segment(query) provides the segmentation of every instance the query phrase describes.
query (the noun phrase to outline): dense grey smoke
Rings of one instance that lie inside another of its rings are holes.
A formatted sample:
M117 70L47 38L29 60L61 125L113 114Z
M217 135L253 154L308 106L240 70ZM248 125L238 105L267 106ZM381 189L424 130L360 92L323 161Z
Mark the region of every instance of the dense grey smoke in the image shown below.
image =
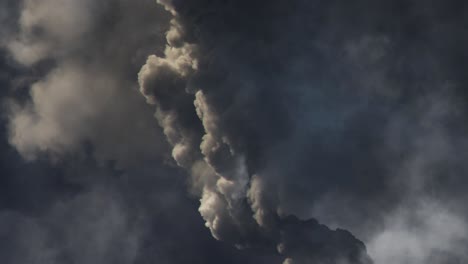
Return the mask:
M163 57L150 56L139 74L140 89L150 103L157 104L156 116L169 142L173 147L172 154L178 165L191 171L193 190L201 197L199 210L213 236L217 239L233 243L240 247L276 247L279 254L285 257L284 263L335 263L339 262L354 263L370 263L364 244L345 231L333 231L313 220L303 221L282 212L277 200L271 199L266 193L276 194L278 190L266 187L265 177L271 177L262 163L268 162L267 151L286 139L293 125L286 103L277 100L282 96L289 97L291 91L279 89L282 79L288 77L289 71L282 72L281 77L267 76L281 70L277 62L271 62L270 52L261 55L262 36L247 36L253 28L238 27L239 22L230 20L243 3L180 3L180 8L169 2L161 2L174 16L166 36L168 43ZM248 19L258 22L271 19L276 12L286 12L275 17L288 28L294 29L297 25L287 17L292 11L290 6L272 2L263 15L249 14ZM265 24L257 34L269 34L272 25ZM222 40L222 47L216 44ZM296 103L293 97L290 103ZM270 43L264 48L271 48ZM201 19L195 23L194 19Z
M0 259L7 264L32 263L207 263L224 258L226 263L271 263L272 256L251 256L214 243L200 220L192 201L187 198L184 180L178 171L165 164L167 147L163 133L154 120L153 111L138 91L136 76L149 53L162 53L165 39L164 34L169 24L169 15L152 0L137 1L113 0L99 2L91 1L59 0L46 1L24 0L5 4L5 18L1 15L12 27L2 29L2 46L8 55L0 57L2 70L11 68L11 73L1 79L3 109L7 124L2 124L0 132L27 162L21 161L20 157L2 141L0 220Z
M151 1L140 1L133 3L126 1L109 1L97 3L93 1L53 0L47 1L27 0L21 3L21 8L18 14L18 27L6 38L5 45L15 62L34 69L40 74L32 74L29 83L31 100L26 102L20 100L10 101L10 141L26 159L33 160L45 152L54 159L81 152L85 142L93 146L94 156L103 162L114 159L120 167L134 166L142 159L158 158L164 145L156 125L151 124L152 118L137 91L133 77L139 67L149 53L158 51L158 43L166 18L162 10L157 9ZM153 23L155 27L148 29L144 28L149 23ZM125 43L118 42L118 38L125 38ZM120 128L124 123L125 129Z
M38 263L96 263L175 264L222 263L289 264L293 263L346 264L459 264L468 262L467 158L468 108L467 100L468 38L468 3L460 0L355 0L268 0L103 0L5 0L0 3L0 89L3 111L0 127L0 259L7 264Z
M453 68L459 47L452 51L437 37L448 37L452 43L466 42L462 32L464 5L454 0L448 3L413 1L388 3L384 1L347 3L342 1L159 1L174 17L166 37L168 42L164 56L151 56L139 74L140 89L149 102L156 104L157 118L173 148L172 154L177 163L191 173L193 191L201 197L200 212L215 238L245 247L274 244L287 262L331 261L340 261L369 262L359 241L338 231L325 231L316 237L321 247L305 239L284 251L282 245L291 230L282 226L290 214L303 219L315 217L333 226L350 228L370 244L371 255L380 263L415 263L461 261L467 257L461 248L466 246L466 214L458 202L464 199L461 192L450 197L451 181L443 178L444 174L463 183L463 171L447 169L462 166L454 157L467 146L458 131L467 131L461 124L465 110L455 97L462 93L458 87L463 81ZM427 233L439 234L440 240L429 244ZM328 246L333 249L328 256L313 255ZM297 220L297 229L307 229L301 220ZM407 241L407 246L396 247L397 240ZM441 220L454 229L440 227ZM440 203L451 203L450 207L440 208ZM346 257L338 255L353 247ZM341 233L340 244L332 239ZM350 255L364 254L362 259ZM433 214L429 208L439 208Z

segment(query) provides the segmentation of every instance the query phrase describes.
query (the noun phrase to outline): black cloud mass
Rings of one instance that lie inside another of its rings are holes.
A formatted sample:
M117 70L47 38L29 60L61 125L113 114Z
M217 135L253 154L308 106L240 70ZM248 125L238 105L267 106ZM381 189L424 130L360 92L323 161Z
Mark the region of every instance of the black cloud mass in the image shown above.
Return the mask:
M468 124L468 78L468 4L463 1L415 0L377 1L303 0L280 1L240 0L20 0L0 0L0 77L2 113L0 127L0 262L10 264L105 264L109 263L162 264L205 263L310 264L468 264L468 177Z

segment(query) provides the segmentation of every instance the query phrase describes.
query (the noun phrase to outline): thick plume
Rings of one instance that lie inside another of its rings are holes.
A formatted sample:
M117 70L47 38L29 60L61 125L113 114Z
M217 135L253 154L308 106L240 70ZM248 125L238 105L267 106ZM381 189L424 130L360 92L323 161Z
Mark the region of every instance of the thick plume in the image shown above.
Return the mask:
M232 243L241 248L262 248L276 252L285 258L284 263L372 263L366 252L364 244L346 231L340 230L333 231L314 220L303 221L294 216L287 216L280 211L278 201L266 195L267 191L278 191L267 187L263 177L269 177L262 171L266 150L282 140L289 134L287 109L277 100L277 96L288 96L288 91L276 90L278 85L272 82L257 83L256 76L249 76L249 72L258 64L270 62L269 53L254 55L259 57L257 61L244 63L234 60L228 52L231 48L234 53L239 51L236 45L244 45L241 40L225 36L215 37L210 34L226 34L230 29L228 20L222 24L203 24L211 9L213 16L233 15L242 4L220 4L196 3L192 4L179 2L158 1L175 16L166 35L167 45L163 56L150 56L139 74L140 89L148 102L157 105L156 117L173 149L172 155L178 165L191 172L192 187L200 197L200 212L214 238ZM247 51L247 44L239 60L261 51L257 45ZM281 8L290 9L274 2L271 12L279 12ZM258 69L280 70L276 63ZM233 14L224 14L228 7L234 9ZM252 100L251 95L261 99L260 103ZM197 26L188 26L198 18ZM269 74L255 70L255 74ZM219 47L217 41L226 41Z
M0 123L0 237L0 259L8 263L205 263L310 263L329 264L372 263L366 251L377 264L413 264L468 263L467 157L467 74L468 65L467 2L458 0L352 0L268 0L157 0L103 0L5 0L0 3L0 83L6 123ZM189 175L189 189L200 203L187 196L185 170Z
M61 0L11 1L0 2L0 28L2 50L0 54L0 96L6 103L0 126L0 235L0 259L7 264L36 263L171 263L214 263L222 257L226 263L274 263L271 256L252 256L215 242L203 224L194 202L186 197L184 179L180 173L165 164L167 144L163 133L154 120L152 107L147 105L139 92L135 76L149 54L164 52L164 33L169 23L169 15L152 0L120 0L90 1ZM190 62L181 61L171 66L190 74Z

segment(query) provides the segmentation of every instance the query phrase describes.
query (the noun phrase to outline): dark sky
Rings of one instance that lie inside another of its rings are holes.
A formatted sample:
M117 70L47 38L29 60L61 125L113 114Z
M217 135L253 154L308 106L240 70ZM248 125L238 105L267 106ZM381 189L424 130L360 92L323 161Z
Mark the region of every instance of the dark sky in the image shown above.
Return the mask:
M20 0L0 0L0 220L0 262L8 264L129 264L238 263L299 264L468 264L468 177L468 77L468 2L451 0L363 0L351 1L329 0L217 0Z

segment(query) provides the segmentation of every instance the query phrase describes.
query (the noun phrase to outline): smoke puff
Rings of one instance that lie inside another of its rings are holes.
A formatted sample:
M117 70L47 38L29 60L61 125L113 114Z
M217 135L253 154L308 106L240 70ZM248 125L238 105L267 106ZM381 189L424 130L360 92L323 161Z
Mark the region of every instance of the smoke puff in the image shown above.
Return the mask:
M158 49L159 30L157 25L169 24L162 10L158 10L154 4L145 1L135 4L125 1L114 0L101 3L90 1L79 2L66 0L51 0L45 1L25 0L20 9L17 32L8 36L4 44L15 62L31 68L30 79L25 88L29 88L30 100L9 100L9 115L10 141L26 159L32 160L39 159L44 153L57 160L91 150L95 158L102 163L113 161L121 168L134 166L139 163L162 156L161 151L166 147L164 136L158 127L152 120L152 115L138 91L134 77L139 67L150 53ZM143 26L150 22L157 24L152 30L146 31ZM126 36L126 42L123 46L114 40ZM136 14L142 19L136 20L131 18Z

